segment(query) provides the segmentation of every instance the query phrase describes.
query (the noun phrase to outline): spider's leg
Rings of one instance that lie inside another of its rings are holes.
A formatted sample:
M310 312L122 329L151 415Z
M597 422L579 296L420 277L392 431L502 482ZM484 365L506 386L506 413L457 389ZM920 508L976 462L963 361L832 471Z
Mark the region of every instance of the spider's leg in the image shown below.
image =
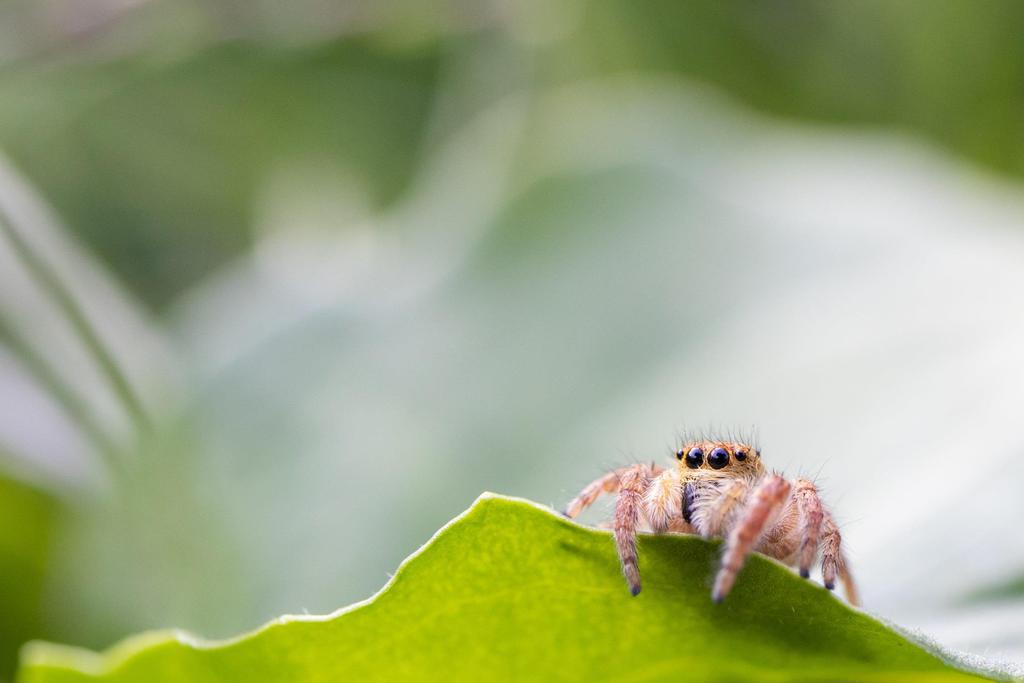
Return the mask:
M635 596L640 592L641 586L637 560L636 535L642 512L644 492L648 487L653 470L645 465L636 465L623 471L620 478L619 493L616 503L614 519L614 537L623 572L631 592Z
M584 510L595 502L602 493L613 493L618 490L621 470L614 470L591 482L571 501L567 505L563 513L567 518L574 519Z
M642 465L636 465L631 467L621 468L611 471L588 484L577 497L568 503L563 513L567 518L574 519L597 500L604 493L613 493L619 490L621 476L628 470ZM655 474L660 473L664 469L653 464L648 467Z
M748 555L753 549L767 526L775 517L787 501L791 487L785 479L778 475L773 474L766 477L751 493L747 507L729 533L720 568L717 574L712 592L712 601L721 602L730 591Z
M856 586L848 567L848 563L841 547L841 535L831 515L822 502L819 494L813 483L804 479L795 480L793 496L800 512L800 525L799 570L802 577L807 578L820 544L822 555L822 569L824 585L830 590L834 589L837 577L843 584L847 599L853 605L859 604L859 598Z
M799 528L800 545L798 552L799 573L804 578L808 578L818 550L819 538L822 530L824 515L824 508L816 488L813 483L805 479L797 479L794 483L793 495L800 515Z
M849 570L847 560L841 548L841 535L830 513L826 511L824 515L821 544L822 548L822 570L825 587L830 590L834 589L837 575L842 582L848 602L853 605L859 605L859 597L856 585Z
M839 576L842 583L847 600L852 606L860 606L860 598L856 583L849 569L849 564L844 554L840 552L840 557Z

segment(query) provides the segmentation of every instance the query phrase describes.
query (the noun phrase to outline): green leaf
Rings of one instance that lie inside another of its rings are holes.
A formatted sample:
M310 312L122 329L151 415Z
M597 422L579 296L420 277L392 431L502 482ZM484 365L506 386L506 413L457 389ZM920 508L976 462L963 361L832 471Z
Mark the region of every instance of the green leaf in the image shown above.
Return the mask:
M56 506L52 498L38 489L0 475L0 603L2 610L0 621L0 680L6 680L14 668L18 648L27 640L41 635L41 601Z
M713 605L707 593L718 545L688 536L644 536L641 541L641 566L646 588L636 599L625 589L608 533L585 528L527 502L485 495L404 563L390 583L375 597L329 616L286 616L251 634L229 641L209 643L182 632L158 632L135 637L102 655L38 642L25 647L19 683L90 681L204 681L529 680L963 681L978 677L953 668L928 651L771 560L753 556L726 603Z

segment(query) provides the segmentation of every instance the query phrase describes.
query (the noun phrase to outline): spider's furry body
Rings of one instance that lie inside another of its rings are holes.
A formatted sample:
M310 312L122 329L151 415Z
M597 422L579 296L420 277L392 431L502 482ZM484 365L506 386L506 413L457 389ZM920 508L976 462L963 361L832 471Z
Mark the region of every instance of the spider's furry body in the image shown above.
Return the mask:
M636 533L644 527L656 533L673 532L698 534L707 538L723 538L725 542L721 563L712 591L712 599L718 603L729 593L749 553L755 550L797 568L805 579L820 553L823 580L828 589L834 588L837 577L843 584L847 599L855 605L859 599L842 550L839 530L812 482L806 479L788 480L764 467L759 450L736 440L688 439L677 452L678 466L665 468L654 464L639 464L615 470L592 482L568 505L564 514L573 519L603 493L618 493L614 518L614 537L625 577L633 595L639 594L641 586L637 562Z

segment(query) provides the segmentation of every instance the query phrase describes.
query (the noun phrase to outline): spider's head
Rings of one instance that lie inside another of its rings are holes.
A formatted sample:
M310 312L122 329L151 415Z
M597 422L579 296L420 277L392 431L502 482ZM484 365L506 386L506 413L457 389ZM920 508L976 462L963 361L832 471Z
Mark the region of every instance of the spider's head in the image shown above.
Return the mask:
M744 443L702 440L689 442L683 445L676 453L681 471L692 471L700 471L706 474L717 474L724 477L739 477L759 474L764 470L759 449Z

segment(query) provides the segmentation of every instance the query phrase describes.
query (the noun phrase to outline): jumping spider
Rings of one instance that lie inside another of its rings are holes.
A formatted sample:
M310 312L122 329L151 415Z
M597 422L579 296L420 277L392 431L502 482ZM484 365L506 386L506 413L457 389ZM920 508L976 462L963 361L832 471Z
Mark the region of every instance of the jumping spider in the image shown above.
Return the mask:
M565 516L575 518L602 494L618 492L614 517L614 537L625 578L634 597L640 592L641 584L637 563L636 534L642 523L655 533L673 532L696 533L705 538L725 538L724 550L712 591L712 600L719 603L728 595L749 553L755 550L791 566L798 566L801 577L807 578L820 549L823 582L830 591L839 577L850 604L858 604L857 591L842 551L840 532L812 482L806 479L789 480L764 468L759 450L743 442L700 439L688 440L676 453L678 466L666 468L652 464L639 464L617 469L592 482L566 507Z

